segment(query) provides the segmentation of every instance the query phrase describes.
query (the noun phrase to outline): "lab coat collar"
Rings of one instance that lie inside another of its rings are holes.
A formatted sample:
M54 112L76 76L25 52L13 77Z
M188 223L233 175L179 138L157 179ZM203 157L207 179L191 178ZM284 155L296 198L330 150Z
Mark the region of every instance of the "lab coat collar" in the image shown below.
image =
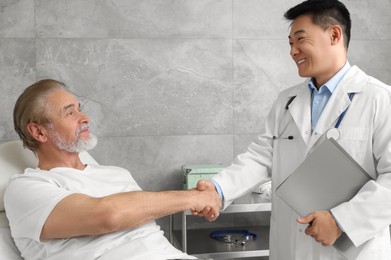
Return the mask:
M351 67L350 63L347 60L345 64L329 81L328 81L323 85L320 87L319 92L322 92L328 90L332 94L342 79L349 70ZM310 78L312 79L308 82L308 86L311 90L312 91L317 91L314 83L314 78Z
M362 91L365 86L367 75L356 66L352 66L342 79L325 108L314 130L316 134L311 135L311 92L308 87L309 79L308 79L302 84L292 89L288 96L289 98L295 96L295 98L291 103L288 110L290 113L299 131L301 136L307 147L307 153L311 148L326 131L331 128L334 127L336 122L345 109L348 108L351 102L348 96L349 93L358 93Z

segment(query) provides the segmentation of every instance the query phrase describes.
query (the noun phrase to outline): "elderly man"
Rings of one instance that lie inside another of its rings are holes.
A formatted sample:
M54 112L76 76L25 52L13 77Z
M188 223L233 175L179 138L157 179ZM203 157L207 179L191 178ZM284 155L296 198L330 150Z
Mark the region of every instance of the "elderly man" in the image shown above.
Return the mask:
M194 258L177 250L168 241L154 220L161 217L186 210L209 212L209 208L219 208L221 201L215 192L207 191L200 192L196 190L151 192L142 191L128 171L118 167L95 165L84 165L79 158L79 152L90 149L96 144L96 139L89 131L89 119L80 109L80 104L76 97L66 90L64 84L54 80L42 80L28 87L17 100L14 110L14 120L15 128L26 147L35 153L39 161L36 169L26 169L24 173L14 177L7 188L4 202L13 238L24 259L179 259L192 259ZM217 216L219 212L214 212L212 219Z

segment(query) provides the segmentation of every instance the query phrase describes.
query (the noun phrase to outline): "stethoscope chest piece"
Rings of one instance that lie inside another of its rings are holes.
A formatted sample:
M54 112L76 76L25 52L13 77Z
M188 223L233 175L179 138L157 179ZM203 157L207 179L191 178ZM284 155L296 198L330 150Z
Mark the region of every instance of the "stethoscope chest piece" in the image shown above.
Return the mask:
M243 229L245 230L217 230L210 233L210 237L211 237L217 240L224 242L228 244L240 245L241 246L246 246L248 243L257 239L257 235L255 233L251 233L247 230ZM235 239L234 237L235 235L239 235L240 237Z
M336 128L332 128L328 130L327 130L326 134L326 138L328 139L332 139L331 138L335 140L338 140L340 137L340 131Z

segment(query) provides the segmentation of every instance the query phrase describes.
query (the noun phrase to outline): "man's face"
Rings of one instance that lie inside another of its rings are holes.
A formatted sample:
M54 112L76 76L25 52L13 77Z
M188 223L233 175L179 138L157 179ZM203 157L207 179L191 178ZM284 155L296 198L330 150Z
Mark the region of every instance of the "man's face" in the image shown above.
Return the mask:
M79 152L91 149L96 145L96 137L90 134L88 125L89 119L85 114L81 112L79 101L70 93L64 90L58 90L48 95L47 99L49 104L52 109L50 112L50 125L47 127L50 134L50 138L58 149L70 152Z
M303 15L298 17L292 22L290 34L288 36L291 49L290 53L298 68L298 74L302 77L313 77L318 85L321 85L327 82L334 74L334 68L332 54L330 51L331 45L330 30L323 31L321 27L313 23L310 15Z

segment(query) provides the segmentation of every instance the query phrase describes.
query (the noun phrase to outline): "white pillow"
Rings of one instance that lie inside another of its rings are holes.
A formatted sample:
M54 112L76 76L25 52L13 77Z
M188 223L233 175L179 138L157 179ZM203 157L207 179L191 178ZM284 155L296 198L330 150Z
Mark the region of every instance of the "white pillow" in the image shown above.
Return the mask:
M34 154L30 150L23 148L22 142L18 140L19 141L12 141L0 144L0 211L4 211L4 206L3 199L5 190L10 178L15 174L19 174L23 173L25 168L30 167L37 167L38 161Z

